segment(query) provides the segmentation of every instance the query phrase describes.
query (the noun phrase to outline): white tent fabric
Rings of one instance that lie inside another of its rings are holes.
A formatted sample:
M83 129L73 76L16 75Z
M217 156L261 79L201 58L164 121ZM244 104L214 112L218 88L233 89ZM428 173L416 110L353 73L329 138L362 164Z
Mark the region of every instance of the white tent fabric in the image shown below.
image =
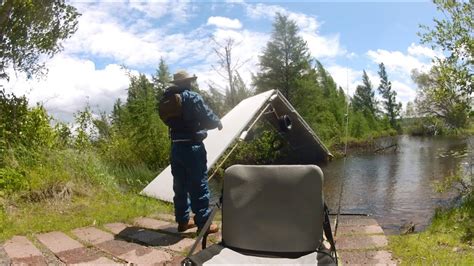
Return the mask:
M219 131L216 129L208 132L208 136L204 141L207 152L207 166L209 170L214 165L227 149L240 135L246 128L251 121L270 99L272 95L276 94L277 90L271 90L246 99L241 102L222 118L223 129ZM174 194L173 189L173 177L171 173L171 167L170 165L165 169L149 184L144 188L141 194L172 203Z

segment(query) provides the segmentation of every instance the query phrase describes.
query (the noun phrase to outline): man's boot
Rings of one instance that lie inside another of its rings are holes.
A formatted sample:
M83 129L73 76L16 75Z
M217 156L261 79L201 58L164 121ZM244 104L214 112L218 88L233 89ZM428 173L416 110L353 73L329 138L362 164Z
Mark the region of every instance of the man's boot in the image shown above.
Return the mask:
M188 230L189 229L196 227L196 225L192 219L189 219L191 220L187 220L189 221L185 223L178 223L178 227L177 231L180 232L184 232Z
M207 234L213 234L218 232L219 230L218 226L215 224L211 224L207 231ZM198 228L198 234L201 230L201 228Z

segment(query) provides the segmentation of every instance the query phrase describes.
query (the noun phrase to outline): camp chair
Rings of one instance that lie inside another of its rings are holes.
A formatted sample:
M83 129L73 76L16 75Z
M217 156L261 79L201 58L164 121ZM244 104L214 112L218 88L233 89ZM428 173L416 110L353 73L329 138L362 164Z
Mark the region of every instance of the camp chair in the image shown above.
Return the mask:
M209 226L217 209L215 208L187 258L183 261L183 265L241 264L337 264L337 257L322 192L323 174L319 166L311 165L249 166L245 165L235 165L228 168L225 172L222 200L222 242L205 248L207 226ZM192 252L203 236L203 250L192 256ZM324 230L326 239L330 244L330 248L325 247L323 235Z

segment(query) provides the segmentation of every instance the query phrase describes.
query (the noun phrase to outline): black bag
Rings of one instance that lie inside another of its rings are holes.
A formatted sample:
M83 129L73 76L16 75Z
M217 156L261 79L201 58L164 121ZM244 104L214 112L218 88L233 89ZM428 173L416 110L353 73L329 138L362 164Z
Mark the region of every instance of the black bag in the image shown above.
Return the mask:
M180 93L166 92L160 100L159 105L159 115L161 119L166 125L170 126L170 120L176 118L181 118L182 116L182 99Z

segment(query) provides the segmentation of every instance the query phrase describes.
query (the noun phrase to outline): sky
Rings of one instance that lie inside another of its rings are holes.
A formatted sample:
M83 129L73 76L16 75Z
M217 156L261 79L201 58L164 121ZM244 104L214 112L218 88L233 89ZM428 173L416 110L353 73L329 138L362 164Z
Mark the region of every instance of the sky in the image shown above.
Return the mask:
M306 41L312 58L321 61L337 83L352 95L362 78L362 71L366 70L374 87L379 85L378 64L383 62L398 98L404 105L409 101L413 101L416 95L416 86L410 78L411 69L429 70L434 56L442 56L442 52L432 50L429 46L420 44L418 34L420 24L433 26L433 18L441 16L432 2L422 1L249 1L242 0L226 1L118 1L67 1L77 8L81 14L76 34L62 43L63 51L52 58L44 59L49 73L40 79L27 79L23 73L10 72L10 82L0 82L9 92L26 95L32 105L40 101L57 120L69 122L73 121L73 114L89 104L94 111L110 112L114 103L119 98L125 100L130 76L143 73L150 77L154 74L161 58L168 64L172 73L183 69L197 76L200 89L206 89L211 85L225 91L225 82L215 70L218 65L218 59L213 50L215 46L212 39L221 42L229 38L235 39L237 44L232 51L234 59L246 63L238 69L246 84L251 87L251 75L258 72L258 59L270 38L275 14L280 12L296 22L300 30L299 34Z

